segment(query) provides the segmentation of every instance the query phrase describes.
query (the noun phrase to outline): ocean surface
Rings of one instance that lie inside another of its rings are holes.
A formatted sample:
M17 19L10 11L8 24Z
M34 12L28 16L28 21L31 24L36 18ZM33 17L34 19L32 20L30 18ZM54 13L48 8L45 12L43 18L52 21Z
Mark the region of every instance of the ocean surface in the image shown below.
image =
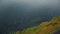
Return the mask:
M60 16L60 1L59 3L60 0L1 0L0 3L0 32L5 32L9 31L7 32L12 31L22 30L26 28L38 25L42 22L49 21L52 17L59 16Z

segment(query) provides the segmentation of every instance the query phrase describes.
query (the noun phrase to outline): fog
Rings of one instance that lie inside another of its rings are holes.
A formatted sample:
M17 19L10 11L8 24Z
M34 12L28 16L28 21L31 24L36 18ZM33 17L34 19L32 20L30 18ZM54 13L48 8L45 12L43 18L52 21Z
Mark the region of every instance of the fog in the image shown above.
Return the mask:
M7 32L12 31L23 30L25 28L35 26L44 21L49 21L52 17L59 16L60 16L60 1L59 3L60 0L0 0L0 32L5 32L9 31Z

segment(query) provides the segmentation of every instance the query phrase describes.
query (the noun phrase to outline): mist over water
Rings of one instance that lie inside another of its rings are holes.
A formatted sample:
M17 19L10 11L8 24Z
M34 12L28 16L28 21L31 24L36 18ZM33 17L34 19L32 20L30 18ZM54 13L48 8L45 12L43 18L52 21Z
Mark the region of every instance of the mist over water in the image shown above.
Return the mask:
M34 26L40 24L41 22L50 20L51 18L56 16L60 16L60 1L59 3L60 0L0 0L0 32L14 31L21 30L25 28Z

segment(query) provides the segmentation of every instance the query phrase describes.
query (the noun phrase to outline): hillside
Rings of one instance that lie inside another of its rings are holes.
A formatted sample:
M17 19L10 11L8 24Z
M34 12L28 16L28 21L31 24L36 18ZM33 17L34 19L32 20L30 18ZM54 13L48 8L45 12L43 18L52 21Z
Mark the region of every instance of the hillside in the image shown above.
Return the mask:
M32 27L25 29L24 30L20 32L21 31L14 32L14 34L52 34L58 30L60 30L60 16L58 16L51 19L51 20L46 22L42 22L40 25Z

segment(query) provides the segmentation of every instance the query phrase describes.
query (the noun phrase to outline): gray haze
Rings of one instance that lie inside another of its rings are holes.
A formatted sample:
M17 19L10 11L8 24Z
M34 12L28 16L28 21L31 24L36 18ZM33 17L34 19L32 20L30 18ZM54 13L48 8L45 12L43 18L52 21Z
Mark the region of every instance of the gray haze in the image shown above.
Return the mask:
M0 32L14 31L21 30L25 28L37 25L41 22L43 21L47 21L53 17L56 16L60 16L60 0L0 0Z

